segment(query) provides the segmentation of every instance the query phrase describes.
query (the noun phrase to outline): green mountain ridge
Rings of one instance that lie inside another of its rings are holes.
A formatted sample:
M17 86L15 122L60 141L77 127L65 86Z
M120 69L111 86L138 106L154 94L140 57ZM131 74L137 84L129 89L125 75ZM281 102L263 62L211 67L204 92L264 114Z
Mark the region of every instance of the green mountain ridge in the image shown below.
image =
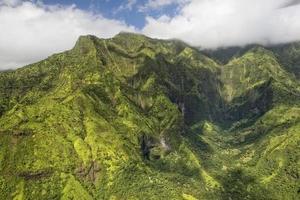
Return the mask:
M172 40L159 40L140 35L128 33L121 33L111 39L100 39L94 36L81 36L71 50L57 54L37 63L12 71L0 73L0 199L202 199L298 199L300 194L300 97L300 85L297 72L300 55L297 44L284 45L274 49L255 46L234 57L229 58L227 64L222 63L216 55L203 52L180 41Z
M300 75L300 58L299 54L300 48L300 41L296 42L293 42L284 44L270 45L269 45L265 47L257 44L247 45L243 47L235 46L231 47L227 47L215 49L207 49L201 50L202 53L212 58L217 62L221 64L226 64L232 59L235 57L239 57L248 51L254 48L261 47L266 49L272 52L275 56L284 69L291 73L295 75L295 77L299 79Z

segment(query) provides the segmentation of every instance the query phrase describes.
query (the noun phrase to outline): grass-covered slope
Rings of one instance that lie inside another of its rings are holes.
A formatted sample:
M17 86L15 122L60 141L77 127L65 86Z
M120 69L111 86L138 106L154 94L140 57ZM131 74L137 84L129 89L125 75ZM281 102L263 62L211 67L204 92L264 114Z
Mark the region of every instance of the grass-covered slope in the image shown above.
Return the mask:
M121 33L113 38L105 40L90 36L83 36L79 38L74 48L69 51L54 55L45 60L14 71L0 72L0 199L297 199L299 195L299 145L300 139L299 82L281 64L273 53L262 48L251 49L238 58L232 60L224 67L195 49L179 41L166 41L153 39L140 35Z

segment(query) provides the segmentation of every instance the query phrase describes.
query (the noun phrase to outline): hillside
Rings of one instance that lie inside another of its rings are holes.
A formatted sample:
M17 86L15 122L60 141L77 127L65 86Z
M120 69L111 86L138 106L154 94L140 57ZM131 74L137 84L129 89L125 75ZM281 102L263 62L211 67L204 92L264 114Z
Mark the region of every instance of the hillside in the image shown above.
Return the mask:
M300 53L297 43L272 48L253 45L237 54L230 52L222 52L222 61L214 54L204 53L180 41L152 39L142 35L121 33L110 39L100 39L94 36L81 36L71 50L53 55L44 60L13 71L0 72L0 199L183 199L187 200L200 199L298 199L300 194L300 88L298 68Z

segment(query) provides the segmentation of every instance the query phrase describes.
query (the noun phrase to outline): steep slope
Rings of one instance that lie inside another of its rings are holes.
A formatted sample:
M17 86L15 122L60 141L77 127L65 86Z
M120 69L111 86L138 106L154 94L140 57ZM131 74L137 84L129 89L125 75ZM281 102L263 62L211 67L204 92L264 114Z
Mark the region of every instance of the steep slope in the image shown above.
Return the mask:
M230 127L228 130L233 138L228 138L227 143L231 144L230 147L232 153L228 155L234 160L236 166L233 171L233 174L229 175L231 183L239 182L241 189L248 188L247 191L231 190L229 197L234 196L239 199L241 194L246 195L250 190L258 194L263 188L270 193L268 198L275 199L297 199L299 196L299 145L300 141L299 118L299 101L300 97L299 86L299 82L288 72L280 64L275 54L268 50L261 47L254 47L240 57L232 59L227 65L223 67L221 78L224 85L223 96L227 102L225 118L227 122L226 127Z
M230 60L226 66L220 65L194 48L179 41L156 40L141 35L121 33L113 38L105 40L90 36L81 36L72 50L54 55L45 60L14 71L0 73L0 106L0 199L258 199L296 199L299 194L299 144L300 138L299 83L280 63L273 53L263 48L251 48L237 58Z
M299 80L300 78L300 42L294 42L294 43L278 45L270 48L269 49L273 51L276 55L281 64L290 72L294 74Z
M221 79L224 84L223 96L230 105L228 108L237 113L231 115L236 121L239 118L245 117L248 119L256 115L262 115L265 111L269 110L272 105L282 103L297 102L299 97L299 83L287 72L281 67L273 53L261 47L256 47L251 49L239 58L235 58L222 68L222 72ZM289 95L289 99L285 98Z
M3 88L3 93L9 96L1 118L1 189L2 198L18 198L37 199L42 196L49 198L101 199L118 198L182 198L195 193L204 197L211 194L205 193L205 184L201 179L201 172L212 179L201 166L197 157L189 147L188 142L184 138L184 118L179 108L171 101L172 90L180 93L180 85L174 77L177 71L171 68L183 58L194 63L188 66L205 70L208 75L213 73L215 63L206 57L194 61L192 55L198 53L186 45L153 40L143 36L122 34L110 40L101 40L91 36L81 37L71 51L55 55L46 60L18 71L0 74L4 83L11 77L25 82L17 83L21 86L26 85L25 90L21 94L13 84ZM202 98L197 88L199 80L192 76L191 70L186 70L185 75L190 82L188 91L195 89L195 94L177 94L172 100L185 102L185 95L191 101L210 103ZM47 70L58 69L50 79L34 72L41 68ZM199 118L208 118L209 112L187 119L191 123ZM47 91L40 85L43 81L52 86ZM29 81L33 75L39 76L33 82ZM169 60L178 54L178 61ZM8 92L10 88L16 89L13 93ZM186 112L191 112L192 108L188 107ZM138 44L138 47L131 46Z

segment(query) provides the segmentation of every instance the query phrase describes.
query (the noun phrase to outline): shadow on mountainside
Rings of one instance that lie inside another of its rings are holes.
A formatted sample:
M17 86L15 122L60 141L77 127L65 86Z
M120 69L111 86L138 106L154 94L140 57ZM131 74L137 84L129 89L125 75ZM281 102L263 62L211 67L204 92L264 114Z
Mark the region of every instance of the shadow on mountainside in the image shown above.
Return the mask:
M270 193L258 183L256 177L253 176L245 172L241 169L234 169L229 171L221 178L220 179L223 187L223 191L221 194L221 199L226 200L268 200L273 199L270 195Z

